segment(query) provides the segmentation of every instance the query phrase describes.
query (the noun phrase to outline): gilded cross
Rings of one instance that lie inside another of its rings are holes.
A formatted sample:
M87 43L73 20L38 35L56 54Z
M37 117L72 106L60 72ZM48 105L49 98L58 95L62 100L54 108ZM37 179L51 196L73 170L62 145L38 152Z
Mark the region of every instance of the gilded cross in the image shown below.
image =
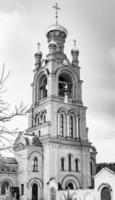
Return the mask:
M56 26L58 23L58 10L60 10L60 7L59 9L57 2L53 7L56 11Z

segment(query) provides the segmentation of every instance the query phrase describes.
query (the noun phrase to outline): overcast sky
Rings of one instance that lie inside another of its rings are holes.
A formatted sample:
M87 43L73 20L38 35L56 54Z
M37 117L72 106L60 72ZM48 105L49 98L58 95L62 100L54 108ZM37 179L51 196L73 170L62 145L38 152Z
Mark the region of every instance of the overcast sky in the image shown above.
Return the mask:
M80 51L80 57L79 57L81 69L81 79L84 81L83 86L83 99L84 105L88 107L87 114L87 125L89 128L89 138L96 147L98 152L97 159L98 162L115 162L115 86L115 0L59 0L57 1L61 9L59 16L59 23L65 26L68 31L68 35L65 46L65 52L71 61L71 49L73 46L73 39L77 39L77 44ZM48 47L45 34L48 26L55 23L55 12L52 6L56 2L53 0L0 0L0 65L1 71L3 62L5 62L6 67L6 71L10 70L11 72L10 76L7 82L6 87L8 90L4 97L12 106L22 100L29 105L31 104L31 88L30 84L32 84L34 64L34 54L37 48L36 43L40 41L44 59L48 51ZM16 120L12 123L13 128L17 127L21 130L27 129L27 117L26 119Z

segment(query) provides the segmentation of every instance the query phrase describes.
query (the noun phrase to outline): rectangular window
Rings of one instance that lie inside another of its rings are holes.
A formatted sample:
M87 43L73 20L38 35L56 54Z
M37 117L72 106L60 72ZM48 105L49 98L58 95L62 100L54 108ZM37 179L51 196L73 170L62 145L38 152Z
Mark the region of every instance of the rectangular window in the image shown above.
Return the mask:
M64 158L61 158L61 170L64 171Z
M75 162L75 171L78 172L79 171L78 168L78 159L76 159Z
M93 174L93 170L92 163L91 161L90 166L91 176Z
M39 137L41 137L41 130L39 130Z
M69 163L68 162L69 166L69 171L71 171L71 154L69 154L68 157L68 161Z
M21 184L21 195L24 195L24 184Z
M64 134L64 117L62 113L61 115L61 135L63 138Z

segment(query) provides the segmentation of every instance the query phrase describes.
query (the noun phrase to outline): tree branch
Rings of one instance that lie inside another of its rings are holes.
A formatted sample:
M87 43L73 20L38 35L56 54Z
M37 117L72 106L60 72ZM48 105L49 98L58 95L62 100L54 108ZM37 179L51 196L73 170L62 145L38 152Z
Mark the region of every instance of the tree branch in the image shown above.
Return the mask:
M6 89L4 89L5 84L10 74L10 72L9 70L7 74L5 71L5 64L3 64L2 73L1 71L0 80L0 145L1 143L0 148L0 150L10 149L12 148L12 144L11 144L13 140L10 140L12 139L7 136L9 135L13 135L11 136L17 135L15 134L19 132L15 130L16 131L9 131L5 126L4 128L4 123L7 122L8 122L17 116L25 116L27 112L27 105L26 107L22 101L21 100L20 104L15 106L13 110L14 111L10 111L10 104L9 106L8 102L5 102L2 95L3 95L4 92L6 92Z

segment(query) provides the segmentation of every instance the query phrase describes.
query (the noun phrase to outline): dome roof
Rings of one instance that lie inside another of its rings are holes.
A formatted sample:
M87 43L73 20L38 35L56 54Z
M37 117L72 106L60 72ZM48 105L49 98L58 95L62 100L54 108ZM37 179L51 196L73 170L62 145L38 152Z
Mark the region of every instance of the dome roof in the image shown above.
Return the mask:
M47 36L50 31L55 31L56 30L64 32L67 37L68 33L65 27L59 24L55 24L50 26L49 26L46 33Z

